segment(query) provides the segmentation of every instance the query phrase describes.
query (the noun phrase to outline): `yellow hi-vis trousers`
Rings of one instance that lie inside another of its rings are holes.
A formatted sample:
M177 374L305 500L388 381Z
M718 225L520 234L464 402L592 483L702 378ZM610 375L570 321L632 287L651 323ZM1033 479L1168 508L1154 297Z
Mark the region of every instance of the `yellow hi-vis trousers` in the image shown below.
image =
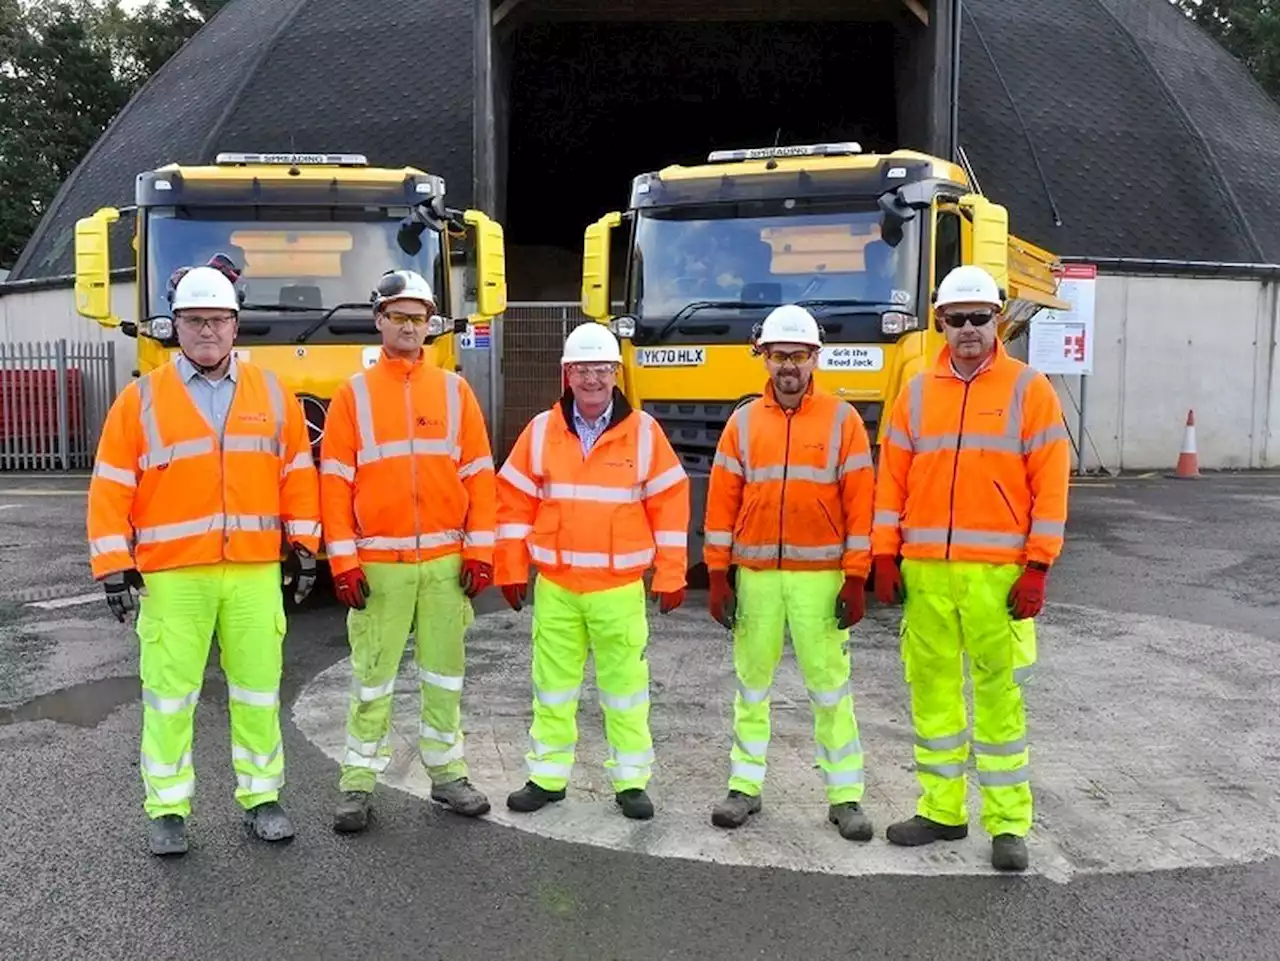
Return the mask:
M856 721L850 679L850 659L844 648L850 633L837 627L834 607L845 577L841 571L757 571L739 567L736 580L738 605L734 634L734 661L738 684L734 704L734 739L731 751L730 789L751 796L760 795L766 772L766 754L771 732L771 685L783 652L784 627L789 627L796 656L812 706L817 763L823 776L829 803L859 802L864 794L863 752Z
M576 718L588 652L594 651L598 689L610 751L604 765L616 792L647 787L654 758L649 727L649 669L645 655L648 637L644 583L639 580L621 587L582 594L573 593L539 575L534 587L532 671L534 692L530 750L526 757L530 780L548 791L564 790L573 768L578 732Z
M411 628L415 630L415 653L420 691L419 756L433 782L439 784L467 776L460 712L465 662L465 631L474 619L473 608L459 584L461 554L453 554L420 563L369 563L362 565L371 590L364 609L348 611L348 633L353 674L347 725L347 739L340 779L341 791L373 791L378 773L384 772L392 757L390 732L394 686Z
M284 782L284 759L279 720L279 691L286 624L279 563L254 564L226 563L146 574L136 629L140 642L143 720L140 767L146 792L144 808L151 819L170 814L189 816L196 776L192 760L194 716L215 630L228 689L233 766L237 776L236 800L246 809L277 799Z
M921 790L916 813L941 824L956 825L968 823L966 767L972 742L982 801L982 824L989 834L1027 835L1033 816L1025 710L1021 686L1036 659L1036 638L1033 620L1013 621L1007 607L1007 597L1022 567L971 562L905 560L901 564L906 593L901 629L901 646L905 678L910 687L915 739L914 757ZM974 694L974 731L970 740L966 714L963 656L968 654Z

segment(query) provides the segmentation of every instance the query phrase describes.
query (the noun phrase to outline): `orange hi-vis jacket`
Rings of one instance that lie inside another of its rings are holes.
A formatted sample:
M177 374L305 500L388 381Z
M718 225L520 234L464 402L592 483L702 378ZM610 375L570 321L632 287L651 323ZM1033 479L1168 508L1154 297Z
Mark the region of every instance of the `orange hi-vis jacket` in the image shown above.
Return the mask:
M949 347L942 350L933 369L917 375L895 402L880 454L872 542L873 554L925 559L1051 565L1063 550L1070 469L1070 447L1057 394L1044 374L1009 356L997 340L995 356L967 383L953 371Z
M779 405L770 383L763 396L740 408L722 430L709 481L703 554L708 570L725 570L732 564L755 570L843 570L846 575L866 578L871 566L870 539L874 478L868 433L854 406L811 385L798 408L790 411Z
M469 384L458 375L426 363L425 352L414 362L389 357L384 351L376 365L353 376L336 391L328 409L321 451L321 504L331 572L339 574L359 566L360 562L417 563L460 552L464 558L492 564L495 532L496 496L492 453L481 408Z
M93 575L97 578L132 568L144 573L224 562L264 563L281 560L285 542L297 543L317 554L320 548L318 482L301 405L272 373L247 363L237 361L237 383L221 438L192 401L177 366L170 362L127 386L112 405L103 429L89 491L87 527Z
M650 414L634 410L615 388L611 421L585 458L573 425L573 395L567 391L558 404L535 417L523 430L498 475L498 518L495 584L526 584L531 559L541 576L570 591L580 594L617 587L639 580L652 564L652 590L661 594L685 587L690 506L689 480L664 432Z

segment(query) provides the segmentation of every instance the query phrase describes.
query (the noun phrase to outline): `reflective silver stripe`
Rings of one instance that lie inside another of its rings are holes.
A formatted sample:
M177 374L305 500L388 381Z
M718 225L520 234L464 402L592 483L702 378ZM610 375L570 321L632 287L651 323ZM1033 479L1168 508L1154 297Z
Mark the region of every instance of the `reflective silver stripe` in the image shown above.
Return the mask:
M864 770L860 767L848 770L825 770L823 774L825 783L829 786L850 786L864 783Z
M722 547L728 548L732 546L733 540L733 536L729 531L705 531L704 540L705 546Z
M465 534L459 531L446 531L400 537L378 536L362 537L355 540L358 548L368 550L399 551L428 550L463 542Z
M310 451L304 451L297 454L284 468L283 473L287 474L296 470L315 469L315 465Z
M356 471L354 467L349 466L335 459L326 459L321 462L320 471L321 475L337 476L342 478L350 483L354 483L356 475Z
M931 774L940 778L955 779L963 777L965 772L964 764L916 764L918 773Z
M420 756L424 764L429 767L440 767L460 759L464 756L464 746L460 744L455 744L443 751L436 751L420 749Z
M688 535L687 531L659 531L654 533L654 538L655 542L658 547L671 547L678 548L687 547L688 539Z
M1059 425L1044 430L1023 441L1022 448L1024 454L1030 454L1055 441L1070 441L1070 436L1065 427Z
M766 757L769 741L743 741L735 734L733 739L735 744L741 752L753 758L762 758Z
M283 774L265 777L237 774L237 781L238 788L251 794L266 793L279 790L284 784Z
M494 462L491 456L482 456L471 461L461 466L457 472L459 479L465 479L479 473L484 470L494 470Z
M559 552L559 561L556 552L531 544L528 547L531 558L537 562L549 565L563 564L567 566L588 569L601 569L628 570L633 568L647 566L655 558L655 551L651 548L630 553L611 555L603 553L564 551Z
M170 464L174 461L209 454L214 451L214 439L209 437L177 443L166 448L162 447L152 448L138 460L140 469L145 470Z
M264 755L256 754L239 745L233 745L232 750L233 759L247 762L264 769L281 756L283 749L282 744L278 744L270 754Z
M915 739L915 745L924 750L938 751L951 750L965 746L968 742L969 735L966 729L958 733L938 738L923 738L917 735Z
M394 678L384 684L375 686L366 686L360 683L358 679L353 677L352 692L361 703L368 703L389 696L394 692L395 682Z
M801 465L778 465L765 468L751 468L746 471L746 480L750 483L760 483L768 481L801 480L824 484L834 484L838 479L837 468L818 468Z
M136 477L133 471L117 467L99 460L94 469L95 476L116 482L128 487L136 487Z
M457 733L453 732L442 731L429 725L424 722L420 722L419 735L419 739L432 740L447 744L454 744L457 740Z
M737 686L737 691L739 695L746 703L751 704L761 703L768 699L770 694L770 689L753 689L746 687L742 681L738 679Z
M855 738L839 748L827 748L821 745L817 745L816 754L817 758L825 760L829 763L838 764L846 758L855 755L863 754L863 749L859 739Z
M638 433L637 468L636 485L644 485L649 478L652 468L654 445L654 432L657 428L654 418L645 412L640 412L640 427Z
M471 547L494 547L496 540L495 533L491 531L469 531L464 533L463 544L464 548Z
M345 752L342 762L344 766L371 770L377 773L383 773L389 766L392 758L390 754L379 756L366 757L350 749Z
M1061 537L1065 536L1065 524L1061 522L1057 522L1037 519L1032 522L1030 533L1032 536L1041 535L1039 536Z
M539 756L544 756L552 754L559 754L566 753L573 754L575 747L575 743L570 743L562 745L548 745L531 737L529 741L530 745L530 753Z
M548 422L551 415L551 411L544 411L536 416L531 423L530 450L530 468L534 478L539 480L544 474L544 452Z
M279 457L281 453L280 445L276 438L253 435L233 435L229 434L224 436L222 446L224 451L231 452L258 453L267 453Z
M137 382L140 401L140 419L146 441L147 452L160 452L164 447L153 406L152 387L153 374L140 378ZM146 469L148 457L144 455L139 462L140 469Z
M839 475L843 476L862 469L873 469L873 463L869 454L855 454L847 458L840 467Z
M610 759L622 766L633 768L643 768L653 764L655 760L655 755L652 749L635 753L624 753L616 752L611 746L610 751Z
M446 371L446 410L447 422L446 443L449 454L456 464L461 459L460 436L461 400L462 378L454 372Z
M870 550L871 545L869 537L851 535L846 538L844 549L847 551L860 551Z
M255 515L233 515L226 517L220 513L195 520L146 528L139 528L136 533L138 544L163 543L190 537L202 536L215 531L264 531L277 530L281 527L279 517L266 517Z
M604 708L614 710L626 710L636 707L649 701L650 695L646 689L629 695L616 695L603 691L599 691L599 701Z
M170 764L161 763L151 758L143 751L140 755L140 766L148 775L159 778L176 777L192 765L192 753L188 751L176 763Z
M1022 685L1026 683L1032 676L1033 668L1029 665L1023 667L1015 668L1013 672L1013 677L1015 684Z
M1015 770L1005 771L986 771L979 769L978 774L978 780L980 785L987 787L1020 785L1029 782L1029 771L1024 767Z
M448 676L420 668L419 675L419 683L450 691L459 692L463 689L464 677L460 676Z
M810 700L815 704L829 708L838 706L843 699L851 694L848 684L836 689L825 691L808 690Z
M292 537L312 536L319 537L321 533L321 526L319 522L314 521L292 520L285 521L285 529L287 536Z
M120 535L109 535L90 541L91 558L114 552L129 552L130 546L126 538Z
M347 735L346 746L348 750L364 757L375 757L390 741L390 732L377 741L369 742L361 741L350 734Z
M651 479L642 486L642 498L648 498L653 497L677 485L686 479L687 475L683 467L675 465L656 477Z
M195 785L194 778L190 778L178 784L164 788L156 788L148 782L146 786L146 792L148 796L164 804L174 804L193 797Z
M740 477L744 477L744 471L741 463L735 458L721 452L717 452L713 461L713 466L722 468L735 475Z
M555 566L558 562L556 551L547 549L531 543L527 545L527 549L532 560L541 564Z
M846 419L850 416L851 408L847 403L838 403L829 439L825 472L835 477L840 466L839 457L840 453L843 425Z
M930 453L943 450L986 451L1004 452L1018 454L1022 454L1022 444L1019 438L993 434L965 433L963 437L954 432L922 438L916 442L915 453Z
M987 531L977 531L962 529L952 530L951 544L956 545L982 547L1003 547L1019 549L1025 546L1026 538L1023 534L1009 534ZM946 544L948 531L944 528L919 528L907 527L903 529L904 542L911 544Z
M228 694L230 699L249 706L269 708L279 705L279 691L256 691L228 683Z
M896 446L909 451L914 451L914 446L913 442L909 436L896 427L891 426L886 429L886 441Z
M176 714L196 706L200 695L200 690L198 689L181 698L168 698L162 697L147 689L143 689L142 696L145 705L162 714Z
M819 562L840 560L844 551L844 544L839 544L807 547L789 544L784 544L782 548L782 558L786 560ZM778 544L750 546L737 544L733 546L734 555L743 559L757 561L778 560Z
M567 778L571 776L572 765L538 760L529 760L526 765L530 775L557 778Z
M767 765L738 761L731 761L731 777L757 783L763 782L767 771Z
M506 481L526 495L535 498L540 498L540 492L536 484L516 468L508 460L498 473L498 477Z
M610 773L612 778L615 782L648 777L651 773L648 767L619 766L612 769Z
M743 476L749 476L750 469L749 436L748 432L750 419L749 414L751 408L755 401L740 408L734 416L736 427L738 450Z
M366 377L363 372L354 375L349 379L356 411L357 426L360 442L357 454L357 466L378 459L371 404Z
M543 496L549 499L606 503L637 503L642 499L639 487L618 488L595 485L583 485L552 483L544 487Z
M502 524L497 526L496 533L497 540L522 540L528 537L532 534L532 525L526 524Z
M354 540L329 541L327 551L330 557L341 557L354 556L357 552L356 545Z
M896 511L882 510L874 512L874 524L879 525L884 525L897 526L900 521L900 513Z
M1009 438L1018 441L1018 449L1021 453L1021 441L1024 401L1030 384L1037 374L1036 369L1024 366L1015 382L1006 423L1006 434Z
M1003 743L993 743L974 740L973 745L974 753L979 755L994 756L1011 756L1019 754L1026 750L1028 746L1025 738L1021 738L1015 741Z
M268 393L272 409L276 438L280 437L285 417L284 408L284 399L283 390L276 375L271 370L263 370L264 377L268 388Z
M570 689L553 691L535 688L535 697L543 705L552 706L570 703L580 698L581 686Z
M924 374L920 373L914 376L908 388L908 411L909 433L907 449L915 451L915 443L922 437Z

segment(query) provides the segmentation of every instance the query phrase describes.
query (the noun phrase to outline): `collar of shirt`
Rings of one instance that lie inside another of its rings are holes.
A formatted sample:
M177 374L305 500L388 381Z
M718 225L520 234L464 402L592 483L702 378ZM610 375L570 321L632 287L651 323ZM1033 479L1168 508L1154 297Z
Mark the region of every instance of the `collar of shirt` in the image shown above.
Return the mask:
M952 374L957 378L963 381L969 381L975 378L992 364L995 358L995 352L992 352L974 372L968 378L960 373L952 359L950 364Z
M613 408L613 402L611 401L603 412L595 421L588 421L579 409L575 401L573 408L573 417L576 426L593 431L599 429L608 424Z
M202 374L184 354L179 353L176 358L176 364L183 379L184 383L189 383L194 379ZM236 355L233 350L231 355L225 378L235 383L237 379L238 372ZM216 381L209 381L215 384Z

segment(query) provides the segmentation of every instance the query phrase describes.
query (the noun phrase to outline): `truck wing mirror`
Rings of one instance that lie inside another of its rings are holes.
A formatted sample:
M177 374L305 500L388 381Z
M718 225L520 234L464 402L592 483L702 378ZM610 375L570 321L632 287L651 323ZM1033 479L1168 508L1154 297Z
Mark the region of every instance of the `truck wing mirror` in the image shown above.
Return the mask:
M110 225L120 218L120 210L110 207L103 207L90 216L77 221L75 229L75 289L76 309L81 315L96 321L103 327L116 328L121 327L121 319L112 314L110 288Z
M606 321L610 316L611 303L610 294L610 264L611 232L621 221L621 213L616 211L606 214L599 220L587 227L584 235L581 307L584 314L598 321Z
M505 245L503 227L478 210L466 210L463 216L465 223L474 226L476 233L476 260L477 312L481 319L490 319L505 312L507 304L507 290L505 266Z

